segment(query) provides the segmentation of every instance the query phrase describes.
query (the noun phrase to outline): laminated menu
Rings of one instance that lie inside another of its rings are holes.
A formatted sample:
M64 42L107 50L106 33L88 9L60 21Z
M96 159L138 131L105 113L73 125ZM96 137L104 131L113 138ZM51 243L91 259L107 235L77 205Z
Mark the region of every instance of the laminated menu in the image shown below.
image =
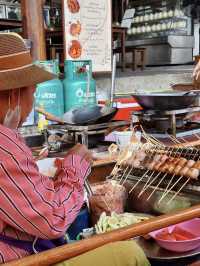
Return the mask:
M112 37L111 22L111 0L63 0L64 28L65 58L71 60L92 60L93 70L95 72L104 72L111 71L111 60L112 48L111 41Z

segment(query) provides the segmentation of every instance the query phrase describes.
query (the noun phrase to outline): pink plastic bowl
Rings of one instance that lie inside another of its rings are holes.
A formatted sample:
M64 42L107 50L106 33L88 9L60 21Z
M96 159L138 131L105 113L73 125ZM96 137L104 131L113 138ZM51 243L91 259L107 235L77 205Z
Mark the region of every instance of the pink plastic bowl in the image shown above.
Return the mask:
M181 241L163 240L157 238L157 234L163 230L165 228L149 233L150 236L155 239L159 246L165 249L176 252L185 252L193 250L200 246L200 218L195 218L195 219L178 224L167 227L170 230L168 231L172 231L175 226L178 226L186 231L187 231L195 235L195 238L193 239Z

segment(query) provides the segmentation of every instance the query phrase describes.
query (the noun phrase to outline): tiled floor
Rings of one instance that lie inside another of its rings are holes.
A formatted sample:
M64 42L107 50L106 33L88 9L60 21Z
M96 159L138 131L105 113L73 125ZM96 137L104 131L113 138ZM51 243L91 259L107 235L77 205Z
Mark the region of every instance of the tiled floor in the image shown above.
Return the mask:
M173 65L169 66L157 66L145 67L147 68L143 71L139 69L133 72L131 68L125 68L127 69L123 72L122 73L121 69L117 69L117 77L121 77L138 76L154 75L161 74L179 74L188 73L192 73L194 66L192 65Z

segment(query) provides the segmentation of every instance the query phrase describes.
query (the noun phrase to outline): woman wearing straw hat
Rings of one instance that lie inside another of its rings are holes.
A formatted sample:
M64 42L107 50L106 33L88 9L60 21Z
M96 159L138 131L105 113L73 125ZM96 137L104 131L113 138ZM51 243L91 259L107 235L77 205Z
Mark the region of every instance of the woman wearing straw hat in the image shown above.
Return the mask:
M18 259L65 243L64 238L65 233L70 224L74 221L83 203L83 190L84 180L87 175L91 165L91 155L85 146L79 144L70 150L63 162L59 172L54 180L40 174L30 151L18 134L16 130L26 119L32 108L34 98L35 86L36 84L55 78L52 74L33 64L29 52L26 48L23 40L19 35L10 33L0 33L0 148L0 259L0 263L6 262ZM102 258L105 262L101 260L102 265L115 265L111 249L114 245L110 245L68 261L69 265L86 265L82 262L87 260L87 265L93 265L94 261L93 259L104 254ZM124 246L123 250L136 251L137 255L131 256L132 265L140 260L142 264L136 264L144 266L148 264L142 251L133 243L125 243L115 244L115 249L117 252L119 247Z

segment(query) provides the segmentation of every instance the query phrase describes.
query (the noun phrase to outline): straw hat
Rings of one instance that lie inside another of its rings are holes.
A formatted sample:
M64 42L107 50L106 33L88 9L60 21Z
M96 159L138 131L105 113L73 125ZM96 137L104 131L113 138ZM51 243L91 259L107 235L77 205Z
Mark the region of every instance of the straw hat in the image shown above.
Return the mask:
M7 90L19 88L35 85L54 78L56 77L51 73L46 71L41 67L34 65L29 51L26 47L25 43L22 37L17 34L13 33L0 33L0 90Z

